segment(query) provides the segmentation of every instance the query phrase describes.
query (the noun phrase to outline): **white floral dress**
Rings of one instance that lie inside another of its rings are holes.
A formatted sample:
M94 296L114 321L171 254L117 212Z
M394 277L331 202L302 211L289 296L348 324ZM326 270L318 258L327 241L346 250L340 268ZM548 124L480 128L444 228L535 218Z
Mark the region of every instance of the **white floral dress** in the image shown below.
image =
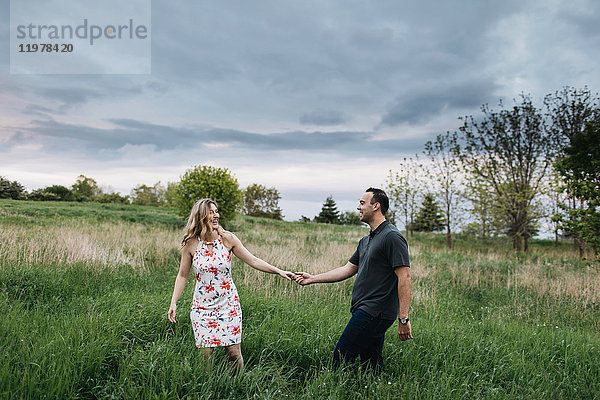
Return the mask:
M205 242L199 240L198 246L193 256L193 264L196 280L190 316L195 337L197 348L204 347L228 346L241 343L242 325L242 312L237 291L231 276L231 254L224 245L220 234L215 242ZM209 249L208 245L213 245L212 253Z

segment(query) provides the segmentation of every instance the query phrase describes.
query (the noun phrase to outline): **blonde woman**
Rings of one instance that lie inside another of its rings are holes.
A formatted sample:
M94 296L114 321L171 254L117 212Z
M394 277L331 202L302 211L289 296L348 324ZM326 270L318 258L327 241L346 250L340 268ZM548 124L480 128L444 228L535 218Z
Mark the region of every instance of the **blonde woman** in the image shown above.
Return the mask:
M265 272L279 275L288 280L295 280L295 274L289 271L284 271L252 255L234 234L223 229L219 224L219 215L216 202L209 199L203 199L195 202L188 219L182 244L182 253L179 271L175 283L168 315L168 320L175 324L176 304L183 291L193 266L196 281L190 317L197 347L204 349L206 355L210 356L215 347L224 347L229 358L239 371L243 367L243 358L241 352L242 316L238 293L231 276L231 253L255 269Z

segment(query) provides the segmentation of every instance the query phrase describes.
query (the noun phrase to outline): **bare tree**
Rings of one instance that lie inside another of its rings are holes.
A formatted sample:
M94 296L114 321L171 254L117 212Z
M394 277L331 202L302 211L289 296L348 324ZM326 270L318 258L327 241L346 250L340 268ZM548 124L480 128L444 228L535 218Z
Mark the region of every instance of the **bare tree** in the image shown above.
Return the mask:
M421 196L427 191L426 184L424 167L419 161L416 155L415 159L411 158L404 158L397 171L390 170L385 187L395 213L400 213L404 218L404 223L407 236L413 232L414 219Z
M445 228L446 228L447 247L451 250L452 244L452 229L459 211L458 204L460 191L461 165L459 159L456 155L457 151L457 137L447 132L437 136L435 140L426 142L424 152L431 162L429 166L426 170L428 176L434 184L437 189L434 194L442 204Z

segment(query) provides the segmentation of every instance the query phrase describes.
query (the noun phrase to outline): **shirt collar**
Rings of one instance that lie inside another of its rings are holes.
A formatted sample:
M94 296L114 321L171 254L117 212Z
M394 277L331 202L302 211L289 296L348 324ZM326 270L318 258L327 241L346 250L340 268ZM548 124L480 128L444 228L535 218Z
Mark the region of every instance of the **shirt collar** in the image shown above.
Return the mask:
M388 220L384 220L374 231L371 231L369 235L371 238L375 236L383 229L385 225L389 224L389 222Z

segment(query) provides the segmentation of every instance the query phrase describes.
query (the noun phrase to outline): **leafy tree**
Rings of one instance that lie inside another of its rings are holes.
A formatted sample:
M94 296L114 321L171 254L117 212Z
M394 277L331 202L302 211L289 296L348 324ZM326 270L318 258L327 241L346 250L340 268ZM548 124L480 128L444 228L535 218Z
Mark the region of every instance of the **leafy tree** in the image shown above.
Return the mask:
M358 212L354 211L344 211L340 216L340 223L343 225L356 225L360 226L362 223L360 220L360 216Z
M558 159L556 166L563 178L568 192L576 199L580 201L581 207L569 209L566 225L569 229L575 232L598 253L600 252L600 108L595 113L594 118L586 123L583 131L574 133L569 139L569 143L564 149L563 155Z
M77 196L84 200L88 201L92 201L97 196L101 194L102 192L97 183L93 178L89 178L83 175L79 175L75 182L72 186L72 192Z
M476 118L470 116L463 119L464 123L460 128L460 140L465 144L461 147L457 147L457 153L469 173L487 183L492 190L500 212L507 223L507 231L511 233L514 248L518 251L527 250L532 228L538 216L534 212L534 200L541 190L542 181L553 159L557 141L545 130L543 116L533 105L529 96L522 95L520 103L516 102L512 109L505 109L501 101L499 111L493 111L486 104L481 107L483 116Z
M24 187L19 182L15 181L11 181L5 178L0 176L0 198L5 198L17 200L27 199L27 193Z
M398 212L404 216L404 224L407 237L410 232L412 236L412 228L418 205L418 202L422 195L423 188L427 186L423 178L424 173L424 169L417 156L414 159L410 158L404 158L396 172L390 170L386 183L386 192L390 198L391 210L394 214L389 218L395 220L395 214Z
M177 188L179 184L178 182L168 182L164 193L164 204L169 207L175 207L176 203L177 196L176 194Z
M40 189L34 190L29 194L28 199L38 201L75 201L76 197L74 193L68 188L64 186L60 185L53 185Z
M60 185L53 185L45 188L42 190L48 193L52 193L56 195L61 201L75 201L75 196L72 191L68 188L64 186Z
M28 200L39 201L60 201L63 200L59 198L59 196L54 193L48 192L43 189L36 189L31 192L27 197Z
M224 224L233 219L238 208L241 204L242 200L241 192L236 178L232 175L228 169L209 166L204 166L198 165L187 170L181 178L181 180L174 193L176 207L182 216L188 216L193 205L196 201L205 198L209 198L217 202L221 219Z
M130 204L130 200L129 196L122 196L121 194L114 192L110 193L103 193L95 197L95 200L100 203L109 203L126 204Z
M420 232L432 232L442 230L445 226L441 210L439 206L435 200L435 196L430 193L425 195L422 205L415 219L414 223L413 230Z
M560 230L564 236L567 231L563 225L565 215L563 211L568 207L566 202L567 198L565 195L564 186L560 174L554 167L549 174L546 184L545 182L545 193L547 197L546 206L546 216L550 223L554 237L554 241L555 247L558 247L559 234Z
M278 202L281 198L279 191L275 188L267 188L266 186L258 184L251 184L242 192L243 202L243 213L247 215L282 220L283 218L281 210L279 207Z
M426 170L428 176L439 189L436 193L443 206L443 214L446 227L447 248L452 248L452 228L459 212L458 205L460 191L461 193L460 180L462 170L459 159L456 155L457 141L456 136L448 133L438 135L434 141L428 141L425 145L425 154L430 159L431 163Z
M589 160L589 155L579 146L593 138L600 102L597 94L593 95L588 88L578 89L571 87L564 87L563 89L545 97L546 114L550 122L550 130L556 138L562 150L558 157L556 166L564 184L562 188L568 199L562 207L567 215L555 213L554 217L555 222L559 223L564 232L573 238L575 251L583 258L584 252L584 227L585 223L581 218L590 212L590 204L582 194L575 182L581 179L585 181L583 170L587 167L582 164L577 165L576 160ZM590 151L594 152L594 143L590 143ZM593 163L588 166L593 176ZM585 220L590 222L595 221L593 217ZM589 211L581 211L585 207Z
M132 204L140 205L155 206L159 206L164 203L165 193L165 188L161 185L159 180L154 186L149 186L144 184L138 185L132 189L131 194Z
M461 193L462 197L467 200L470 205L467 210L474 216L475 220L462 228L463 233L475 235L485 238L496 235L502 232L505 222L502 217L501 207L497 201L491 186L487 181L476 176L466 180L464 189Z
M303 215L302 214L299 221L301 222L305 222L307 223L311 222L311 219L310 218Z
M326 199L322 207L322 209L318 216L315 217L315 222L333 224L340 224L340 217L338 209L337 211L337 206L331 195L326 198Z

